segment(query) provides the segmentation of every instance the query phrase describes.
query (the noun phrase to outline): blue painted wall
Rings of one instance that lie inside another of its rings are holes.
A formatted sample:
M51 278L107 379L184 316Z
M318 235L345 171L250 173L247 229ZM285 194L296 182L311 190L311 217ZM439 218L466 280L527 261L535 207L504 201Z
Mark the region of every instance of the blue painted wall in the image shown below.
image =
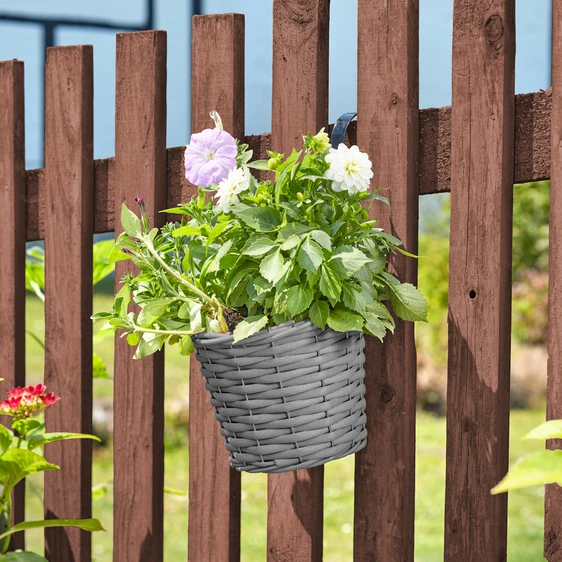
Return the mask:
M265 0L202 0L204 13L237 11L246 14L246 39L247 49L246 72L246 132L256 134L270 130L272 2ZM155 27L168 30L168 146L184 145L189 139L190 1L186 0L156 0ZM451 96L451 60L452 0L420 0L420 106L425 107L449 105ZM26 126L28 167L42 166L42 31L37 25L0 22L0 59L22 58L26 65ZM56 44L92 43L94 47L95 68L95 158L113 155L114 123L115 31L59 27L55 36ZM546 0L519 0L517 8L516 92L527 92L550 86L550 2ZM356 36L357 0L332 0L331 29L330 98L330 120L334 120L339 114L356 108ZM137 25L144 17L144 2L140 0L97 0L93 2L77 2L73 0L23 0L16 4L11 0L0 0L0 13L36 14L100 18L124 25Z

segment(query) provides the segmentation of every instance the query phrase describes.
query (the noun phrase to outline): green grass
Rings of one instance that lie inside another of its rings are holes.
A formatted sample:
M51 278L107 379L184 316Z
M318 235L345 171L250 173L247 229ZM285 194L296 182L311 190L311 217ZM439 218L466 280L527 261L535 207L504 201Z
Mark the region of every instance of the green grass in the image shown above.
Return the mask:
M445 420L419 412L417 427L417 448L415 561L420 562L436 562L443 559L443 541L445 462ZM353 520L353 457L327 464L325 473L324 550L324 562L346 562L352 560ZM509 500L509 523L508 562L542 562L543 497L542 488L511 492ZM242 475L242 561L247 562L261 562L266 559L266 514L267 496L265 475ZM187 547L187 497L165 494L165 562L173 562L186 559ZM522 441L521 436L544 420L544 411L513 411L511 419L511 461L542 446L539 442ZM112 524L112 500L114 492L110 484L107 495L93 501L94 515L100 519L108 532L95 534L93 538L94 559L98 562L111 562ZM188 369L186 361L173 348L166 351L166 399L171 400L188 393ZM183 447L177 447L167 451L165 461L165 485L188 492L188 444L186 438ZM109 482L112 477L112 448L97 448L93 471L94 484ZM42 380L42 348L28 337L27 378L32 382ZM42 304L35 299L29 299L27 313L28 327L41 337L44 330ZM28 519L41 518L41 496L42 481L41 477L29 479L39 495L28 494ZM104 337L96 328L95 351L106 360L110 373L112 369L112 336ZM112 382L96 380L94 386L96 398L112 394ZM28 533L28 547L42 552L42 532L38 530ZM95 297L95 310L107 309L111 300L106 297Z

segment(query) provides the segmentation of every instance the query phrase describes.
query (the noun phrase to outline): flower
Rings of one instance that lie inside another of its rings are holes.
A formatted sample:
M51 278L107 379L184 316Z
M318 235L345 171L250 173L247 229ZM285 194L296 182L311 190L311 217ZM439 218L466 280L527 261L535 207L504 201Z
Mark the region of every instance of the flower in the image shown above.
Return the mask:
M8 398L0 403L0 415L10 415L17 419L24 419L28 418L32 415L50 407L60 399L51 392L46 394L46 386L42 384L23 388L17 387L6 393Z
M249 181L247 176L245 170L241 168L237 168L230 171L227 178L223 179L219 184L215 198L218 198L218 205L223 212L227 213L230 211L230 207L239 203L238 194L249 189Z
M369 180L373 177L372 164L366 153L362 153L357 146L348 147L342 143L337 150L332 148L326 156L326 161L330 166L325 173L325 177L332 181L332 189L337 192L346 191L351 195L360 192L367 191L369 186Z
M190 142L185 151L185 167L187 180L193 184L206 189L214 183L218 183L227 177L228 173L236 167L236 158L238 150L235 139L227 132L217 127L213 129L206 129L199 133L193 134Z

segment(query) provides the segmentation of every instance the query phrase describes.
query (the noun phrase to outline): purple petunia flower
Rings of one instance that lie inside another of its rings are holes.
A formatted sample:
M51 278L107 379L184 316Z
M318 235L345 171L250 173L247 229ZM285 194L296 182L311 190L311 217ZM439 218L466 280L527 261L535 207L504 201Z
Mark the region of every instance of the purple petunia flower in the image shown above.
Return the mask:
M205 188L226 178L229 172L236 167L237 146L234 138L228 133L218 128L206 129L201 132L191 136L191 140L185 151L185 160L186 178L194 185Z

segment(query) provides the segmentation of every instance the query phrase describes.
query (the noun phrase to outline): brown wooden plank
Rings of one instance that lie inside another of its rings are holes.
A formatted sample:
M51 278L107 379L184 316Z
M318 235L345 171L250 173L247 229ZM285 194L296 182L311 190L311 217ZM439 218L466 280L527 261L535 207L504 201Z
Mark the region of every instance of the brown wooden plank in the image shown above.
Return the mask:
M198 362L193 357L191 361L190 385L189 498L188 559L193 562L238 562L240 558L240 473L230 468L228 453L224 446L224 439L221 435ZM192 30L192 82L191 113L192 133L214 127L208 113L214 109L219 112L225 129L237 138L244 138L244 16L240 14L194 16ZM176 158L173 165L184 174L183 159ZM180 198L184 200L195 190L191 186L188 191L184 190Z
M489 491L506 474L508 463L511 285L511 268L514 118L515 1L511 0L480 0L469 3L457 0L454 5L453 58L452 153L451 235L450 240L448 400L445 538L445 561L450 562L461 560L505 561L507 538L507 494L492 496Z
M123 339L115 338L114 411L115 428L114 433L114 561L161 562L163 557L163 499L164 453L163 435L164 421L164 356L162 352L137 361L132 359L133 351ZM138 194L143 196L152 226L162 226L164 216L158 212L166 206L166 34L163 30L117 34L116 86L115 175L115 216L119 217L123 201L136 211L134 199ZM132 270L131 262L119 262L116 269L116 289L120 288L120 280L124 273ZM117 232L122 230L118 219L114 224Z
M48 48L45 75L45 207L50 210L45 217L45 384L62 399L46 415L47 431L92 432L92 324L90 318L92 310L93 170L93 49L90 45ZM51 444L46 452L48 459L61 467L60 471L45 473L45 518L91 518L91 476L92 442L86 439ZM91 534L83 531L62 528L45 530L46 557L62 562L89 562L91 558Z
M550 116L551 94L550 90L517 95L515 99L516 130L515 145L514 182L519 183L544 180L550 178ZM451 170L450 156L451 152L451 107L420 110L419 187L420 195L450 191ZM114 228L114 158L95 161L95 203L94 216L96 233L111 232ZM43 170L27 170L26 195L27 241L42 239L44 234ZM184 146L167 149L168 165L167 182L169 208L189 196L193 188L186 179L181 167ZM245 140L253 150L255 158L266 158L266 150L271 150L271 134L246 136ZM355 123L350 126L350 142L355 142L356 136Z
M26 233L25 210L25 181L24 102L24 65L22 61L0 61L0 207L3 211L3 219L0 223L0 254L2 261L0 272L0 327L0 371L4 379L3 386L7 391L14 386L25 386L25 237ZM22 481L15 490L12 499L12 520L14 524L23 521L25 516L25 483ZM24 549L24 533L18 533L12 537L11 544L12 549ZM10 422L4 417L4 422L7 426Z
M328 84L329 0L273 0L273 73L272 122L271 149L289 155L293 147L299 149L302 145L302 136L309 132L315 132L328 125ZM323 527L323 492L324 470L321 466L311 469L272 475L268 476L268 515L267 554L269 562L300 561L298 562L320 561L322 557Z
M373 163L373 188L385 187L392 206L391 212L382 204L373 209L373 218L379 219L381 226L401 239L409 252L417 253L418 177L418 2L391 1L387 5L359 0L358 57L358 124L357 139L359 147L368 153ZM369 435L366 448L356 454L355 475L355 515L354 560L413 561L415 456L416 358L413 324L397 321L395 333L382 344L373 338L367 338L366 358L367 415ZM416 283L418 266L415 260L399 256L393 259L392 266L401 280Z
M562 419L562 345L560 341L562 330L562 178L562 3L552 2L552 104L551 121L552 140L551 163L552 176L550 187L549 263L549 321L547 383L547 419ZM545 498L544 556L550 562L562 562L562 488L557 484L546 486ZM562 449L562 440L550 440L547 445L550 449Z

